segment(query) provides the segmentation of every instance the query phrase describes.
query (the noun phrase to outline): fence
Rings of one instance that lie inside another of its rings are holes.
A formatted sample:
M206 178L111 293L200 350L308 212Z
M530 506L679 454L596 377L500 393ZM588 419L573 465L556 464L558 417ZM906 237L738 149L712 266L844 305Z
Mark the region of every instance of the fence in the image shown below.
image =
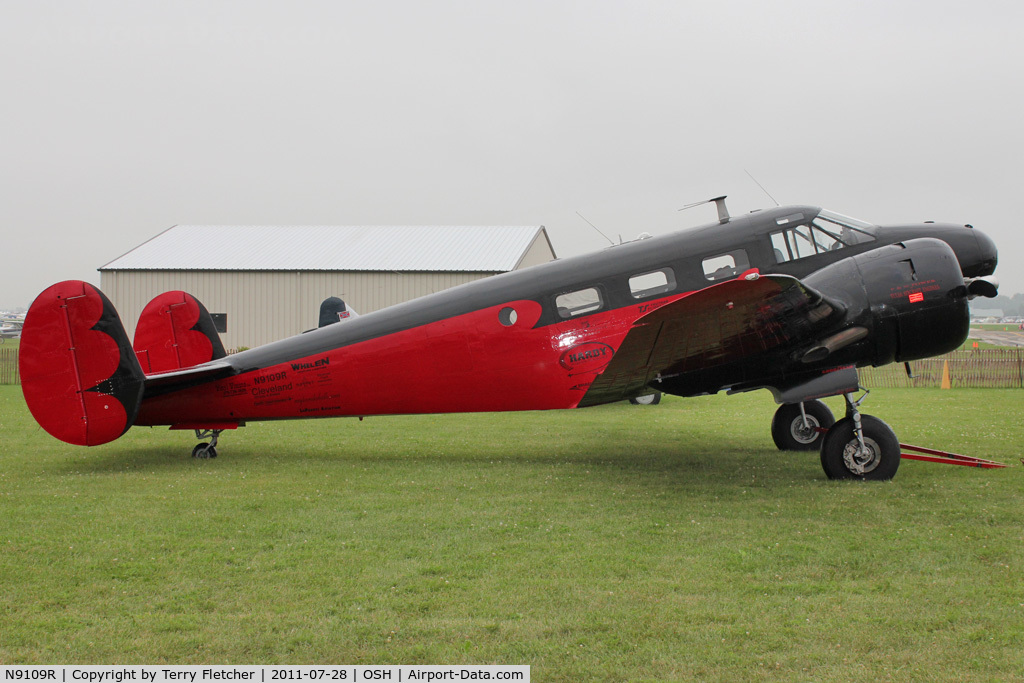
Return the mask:
M18 348L0 348L0 385L11 384L19 384L20 380L18 372Z
M881 387L941 387L944 368L948 365L950 383L953 388L1024 388L1024 349L1019 348L962 350L929 359L911 362L911 367L914 377L908 377L902 364L894 364L877 368L860 368L860 383L868 388Z
M948 363L951 386L955 388L1024 388L1024 349L1012 349L986 349L957 351L933 358L910 363L915 378L908 378L902 364L893 364L877 368L868 367L859 369L861 382L867 388L896 387L941 387L944 366ZM0 384L20 384L17 348L0 349Z

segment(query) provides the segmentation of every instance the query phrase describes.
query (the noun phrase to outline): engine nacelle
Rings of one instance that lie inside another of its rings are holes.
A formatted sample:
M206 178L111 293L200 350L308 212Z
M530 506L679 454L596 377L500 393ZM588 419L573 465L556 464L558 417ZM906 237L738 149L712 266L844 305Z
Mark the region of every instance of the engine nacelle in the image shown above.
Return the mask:
M832 357L833 362L841 357L859 365L876 365L922 359L955 350L966 340L969 328L968 292L956 255L945 242L930 238L920 238L880 248L840 261L805 278L805 283L846 308L843 327L847 329L858 327L866 329L866 334L854 335L850 345Z

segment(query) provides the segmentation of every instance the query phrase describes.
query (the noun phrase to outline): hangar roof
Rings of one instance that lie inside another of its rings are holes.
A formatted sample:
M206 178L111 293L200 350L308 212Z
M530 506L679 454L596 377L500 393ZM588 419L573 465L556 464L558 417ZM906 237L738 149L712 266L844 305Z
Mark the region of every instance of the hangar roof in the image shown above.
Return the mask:
M100 270L256 270L432 271L505 272L514 270L539 235L550 245L544 226L264 226L176 225L98 269Z

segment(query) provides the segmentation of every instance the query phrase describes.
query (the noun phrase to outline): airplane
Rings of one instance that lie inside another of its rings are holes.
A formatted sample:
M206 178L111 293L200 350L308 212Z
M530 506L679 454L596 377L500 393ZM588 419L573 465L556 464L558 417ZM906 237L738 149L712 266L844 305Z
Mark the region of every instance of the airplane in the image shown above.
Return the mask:
M130 341L111 302L93 285L79 281L59 282L38 295L27 314L21 346L20 371L24 397L33 416L49 434L68 443L91 446L112 442L134 425L196 431L195 457L216 457L220 433L256 420L584 408L661 392L685 397L768 389L780 405L772 421L772 438L780 449L817 450L828 479L891 480L900 464L899 442L884 421L860 412L858 367L919 360L954 350L965 341L969 327L968 298L997 295L997 249L992 239L972 226L936 223L878 226L813 206L785 206L732 217L719 196L717 222L475 281L228 356L204 305L181 290L158 295L141 313L134 340ZM837 421L820 398L843 395L847 414Z
M0 322L0 343L7 339L15 339L20 338L22 332L23 320L19 319L5 319Z

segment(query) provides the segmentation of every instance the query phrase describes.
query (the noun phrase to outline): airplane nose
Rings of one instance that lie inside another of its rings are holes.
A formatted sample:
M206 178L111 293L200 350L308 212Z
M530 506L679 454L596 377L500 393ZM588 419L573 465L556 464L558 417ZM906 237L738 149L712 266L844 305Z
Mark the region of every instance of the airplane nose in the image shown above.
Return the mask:
M978 245L978 260L974 267L977 276L986 276L994 273L998 260L998 250L993 240L980 230L974 229L973 232Z

